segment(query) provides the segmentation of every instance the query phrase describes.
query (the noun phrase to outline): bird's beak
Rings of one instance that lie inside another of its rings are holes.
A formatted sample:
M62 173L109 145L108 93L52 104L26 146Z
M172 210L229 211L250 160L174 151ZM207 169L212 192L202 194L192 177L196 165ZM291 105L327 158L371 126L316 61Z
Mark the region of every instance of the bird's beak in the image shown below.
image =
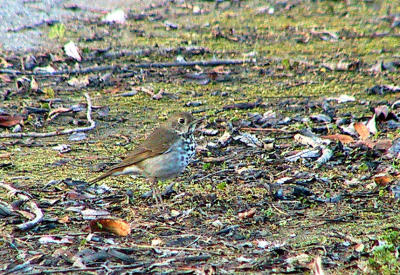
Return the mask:
M204 120L206 117L201 117L203 118L200 118L192 122L193 123L197 124L196 125Z
M197 125L202 122L205 118L206 117L202 117L202 118L197 119L191 122L189 128L192 130L190 131L194 131Z

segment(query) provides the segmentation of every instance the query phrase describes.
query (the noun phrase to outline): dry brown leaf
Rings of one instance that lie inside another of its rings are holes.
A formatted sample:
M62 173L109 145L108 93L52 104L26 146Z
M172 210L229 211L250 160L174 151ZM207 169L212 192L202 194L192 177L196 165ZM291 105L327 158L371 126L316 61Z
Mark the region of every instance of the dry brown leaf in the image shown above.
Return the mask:
M103 218L105 219L97 219L90 222L90 227L92 232L107 232L115 234L119 236L126 236L130 234L131 229L129 223L121 219Z
M54 115L55 114L59 114L68 112L72 111L72 108L58 107L60 108L57 108L51 111L48 116L50 117Z
M385 139L381 140L378 140L375 144L374 148L375 150L384 151L388 150L392 145L392 141L389 139Z
M371 149L373 149L375 145L375 142L372 141L368 139L361 141L361 143Z
M9 76L5 74L0 74L0 81L6 83L8 83L12 81L10 77L11 76Z
M65 216L58 219L58 222L62 224L70 223L69 222L70 220L68 215L65 215Z
M351 143L356 141L351 137L352 136L341 134L334 134L332 135L326 135L321 137L323 138L333 140L339 141L344 144L346 144Z
M354 246L354 250L360 253L361 252L363 251L365 247L363 243L359 243Z
M220 66L215 67L209 72L213 72L219 74L228 74L230 71L224 69L226 68L222 65Z
M18 115L14 116L8 115L0 115L0 126L5 127L10 127L14 126L18 124L23 124L23 117Z
M251 208L250 210L243 212L239 213L238 215L239 219L241 219L252 218L256 212L256 209L255 208Z
M359 135L361 140L365 140L368 139L369 135L369 131L367 127L361 122L357 122L353 124L356 131Z
M0 159L7 159L5 158L9 159L11 155L10 153L2 153L4 154L0 154Z
M376 184L381 186L385 186L392 182L393 181L392 177L391 177L387 175L380 175L375 177L374 176L374 180Z

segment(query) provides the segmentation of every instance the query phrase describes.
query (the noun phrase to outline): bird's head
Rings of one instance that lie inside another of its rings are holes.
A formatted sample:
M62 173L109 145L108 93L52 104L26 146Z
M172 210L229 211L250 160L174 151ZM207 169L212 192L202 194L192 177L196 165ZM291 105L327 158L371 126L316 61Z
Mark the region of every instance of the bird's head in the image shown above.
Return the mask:
M192 134L194 131L198 122L202 120L196 120L190 113L186 112L180 112L174 114L165 122L164 126L175 131L179 134Z

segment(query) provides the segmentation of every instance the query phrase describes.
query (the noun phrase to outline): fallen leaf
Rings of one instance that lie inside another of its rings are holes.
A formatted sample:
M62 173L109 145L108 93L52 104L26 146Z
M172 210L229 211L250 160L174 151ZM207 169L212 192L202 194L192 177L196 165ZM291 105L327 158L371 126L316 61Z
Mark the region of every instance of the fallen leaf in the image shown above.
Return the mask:
M14 65L10 63L5 59L1 57L0 58L0 67L3 68L10 68Z
M367 140L362 140L355 143L354 146L355 148L365 146L371 149L373 149L375 145L375 142L374 142L369 139L365 139Z
M370 68L369 67L368 71L373 72L382 72L384 69L384 63L383 61L379 61Z
M395 157L398 158L400 153L400 138L398 138L393 141L391 146L388 151Z
M346 144L350 143L355 142L353 138L351 136L342 134L334 134L332 135L328 135L322 136L322 138L327 139L339 141L344 144Z
M73 87L78 88L82 88L88 86L90 82L89 81L89 76L85 75L87 76L77 77L72 78L66 82L68 83L67 84Z
M80 62L82 60L81 53L80 49L77 47L73 41L71 41L64 45L64 50L67 56L68 56Z
M294 140L299 143L310 146L314 148L319 147L322 145L329 145L330 143L330 141L328 140L324 140L319 137L315 135L309 136L298 134L297 134L294 136Z
M105 16L102 21L106 23L111 23L124 24L126 21L126 17L125 12L121 9L117 9L112 11Z
M371 119L370 119L366 125L366 126L368 130L371 134L376 134L378 130L377 131L376 124L376 117L375 113Z
M382 95L390 93L397 93L400 91L400 87L399 86L385 85L377 85L370 88L367 88L366 91L369 94L374 95L372 94Z
M44 236L40 238L39 241L40 244L47 244L51 243L56 244L71 244L72 242L73 241L66 237L62 238L58 238L53 236Z
M340 105L340 103L352 102L355 101L355 97L353 96L343 95L341 95L337 98L336 99Z
M331 149L327 148L323 148L322 151L322 155L317 159L316 163L319 165L325 164L327 162L331 159L333 155L333 151Z
M375 144L374 149L380 151L387 151L392 145L392 141L389 139L384 139L382 140L378 140Z
M39 85L36 80L32 77L30 83L30 87L31 91L37 91L39 89Z
M10 115L0 115L0 126L5 127L10 127L14 126L18 124L23 124L23 117L18 115L14 116Z
M2 153L4 154L0 154L0 159L5 159L5 158L9 159L11 155L10 153Z
M332 71L353 71L358 69L360 65L360 63L359 61L351 62L345 62L341 61L337 63L323 63L322 66L323 67L328 69Z
M108 218L104 219L97 219L90 222L90 227L92 232L107 232L115 234L119 236L126 236L130 234L131 230L129 223L121 219L115 219Z
M256 209L255 208L251 208L250 210L243 212L242 212L238 214L238 218L241 219L252 218L256 212Z
M362 141L368 139L370 133L367 127L361 122L357 122L353 124L356 131L359 135Z
M69 222L70 220L69 221L69 217L70 216L66 215L63 217L58 219L58 222L62 224L65 224Z
M165 26L167 30L174 30L178 29L178 25L174 23L169 21L165 21L164 23L164 27Z
M35 73L53 73L57 71L51 66L49 65L45 67L35 67L33 71Z
M111 214L108 211L104 210L84 209L86 210L84 210L80 211L84 219L95 219L100 216L107 216Z
M378 175L373 178L376 184L381 186L385 186L392 182L393 181L392 177L391 177L387 175Z
M10 78L11 77L5 74L0 74L0 80L5 83L8 83L12 81L12 79Z
M388 106L384 105L380 105L380 106L375 107L374 112L375 110L375 114L378 120L386 120L388 116L389 112L389 110Z
M363 251L365 247L363 243L359 243L354 246L354 250L358 252L362 252Z
M163 244L163 241L161 239L157 238L158 239L154 239L151 241L151 245L154 246L159 246Z
M250 147L263 147L263 143L255 136L251 134L247 133L243 133L240 135L238 135L232 138L236 141L239 141Z

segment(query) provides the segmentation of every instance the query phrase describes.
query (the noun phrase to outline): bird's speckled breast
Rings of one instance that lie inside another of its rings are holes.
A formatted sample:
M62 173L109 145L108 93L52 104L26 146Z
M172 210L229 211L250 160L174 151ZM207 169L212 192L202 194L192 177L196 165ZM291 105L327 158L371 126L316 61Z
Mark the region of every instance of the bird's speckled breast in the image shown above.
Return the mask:
M161 179L166 179L178 176L186 167L194 156L195 155L196 145L195 140L193 135L187 135L183 136L163 154L143 161L139 165L143 170L143 172L146 176Z

